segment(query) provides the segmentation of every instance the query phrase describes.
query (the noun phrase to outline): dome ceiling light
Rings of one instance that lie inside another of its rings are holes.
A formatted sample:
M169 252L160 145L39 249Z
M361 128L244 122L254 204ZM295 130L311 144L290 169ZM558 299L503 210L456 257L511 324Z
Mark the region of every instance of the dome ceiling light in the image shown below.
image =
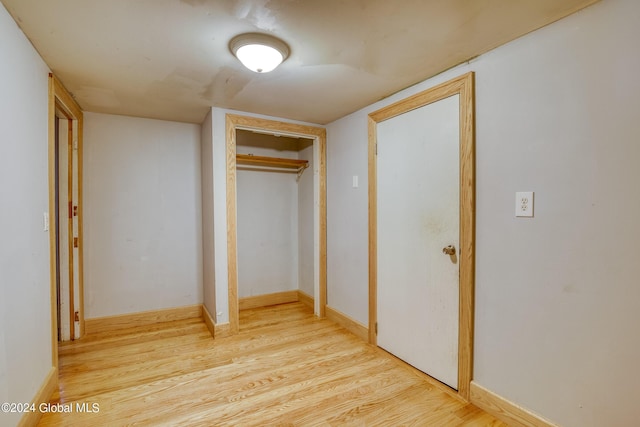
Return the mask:
M266 73L273 70L289 56L289 48L286 43L277 38L267 34L257 33L246 33L234 37L229 43L229 49L240 61L246 67L252 71L259 73Z

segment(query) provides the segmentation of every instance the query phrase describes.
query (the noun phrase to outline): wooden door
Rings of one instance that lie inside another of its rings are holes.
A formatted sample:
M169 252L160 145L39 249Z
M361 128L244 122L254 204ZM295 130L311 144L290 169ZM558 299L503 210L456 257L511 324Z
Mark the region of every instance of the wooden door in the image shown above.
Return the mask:
M458 258L460 219L460 130L459 115L460 95L455 95L407 112L377 124L377 297L378 345L412 365L455 389L458 385L459 277Z

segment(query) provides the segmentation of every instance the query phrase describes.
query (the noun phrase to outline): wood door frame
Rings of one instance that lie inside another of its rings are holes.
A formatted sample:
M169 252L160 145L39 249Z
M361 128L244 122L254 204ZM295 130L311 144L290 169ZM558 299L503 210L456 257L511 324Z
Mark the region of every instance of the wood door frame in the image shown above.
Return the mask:
M229 323L230 334L237 334L239 329L238 277L237 262L237 205L236 182L236 130L266 131L287 136L294 136L312 139L318 143L319 197L319 273L319 308L318 317L325 317L327 296L326 277L326 268L327 264L326 249L327 216L326 212L326 129L319 127L284 122L254 117L231 114L226 114L226 188L228 287Z
M49 215L51 220L51 213L58 215L56 211L55 166L56 110L60 111L70 120L76 121L77 139L77 149L78 197L76 201L78 224L78 269L79 307L75 310L79 312L80 337L84 335L84 297L83 274L83 210L82 189L83 163L82 158L83 136L83 113L79 106L56 77L50 72L49 77L48 118L48 167L49 201ZM56 258L56 233L50 219L49 234L50 266L51 329L52 365L57 368L58 364L57 308L57 300L56 277L58 273L58 268ZM74 256L70 252L70 257Z
M470 384L472 379L473 355L475 263L475 106L474 73L470 72L463 75L368 114L368 151L369 161L368 171L369 211L369 342L377 346L377 179L377 124L381 122L421 107L455 95L460 97L459 115L460 139L460 219L459 281L460 285L459 300L458 369L458 395L468 401L470 397Z

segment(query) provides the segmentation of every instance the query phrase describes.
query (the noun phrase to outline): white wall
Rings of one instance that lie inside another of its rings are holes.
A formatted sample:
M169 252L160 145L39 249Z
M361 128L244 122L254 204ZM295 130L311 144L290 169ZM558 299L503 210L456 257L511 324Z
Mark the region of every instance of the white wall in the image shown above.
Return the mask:
M634 0L606 0L482 56L467 65L463 65L329 125L328 168L328 233L329 305L366 324L367 319L366 208L366 186L367 126L366 113L471 70L476 71L477 193L477 237L475 353L474 381L506 398L564 426L626 426L638 424L637 385L640 379L636 361L640 360L640 337L635 330L640 321L639 252L640 195L637 190L640 172L636 164L640 154L638 119L640 115L640 55L636 44L640 37L640 3ZM536 191L534 219L514 219L515 191ZM348 185L351 175L360 174L361 190L354 192Z
M367 108L328 125L327 132L327 305L363 324L368 326L368 190L367 186L368 158L367 113L374 108ZM358 188L353 187L353 176L358 176Z
M212 131L212 161L213 173L212 194L206 195L213 198L214 255L215 275L214 284L215 288L213 292L215 296L216 313L210 313L216 316L214 320L219 324L229 323L228 300L227 223L226 200L226 160L225 115L227 110L212 107L211 111L205 120L211 121ZM209 288L204 292L211 292Z
M90 318L198 304L203 302L202 280L203 275L202 250L200 126L189 124L102 114L86 113L84 130L85 280L85 317Z
M256 170L239 166L237 172L237 215L238 293L239 298L273 293L298 289L298 187L295 174L287 172L268 170ZM238 140L237 153L271 157L298 158L298 151L282 151L274 149L241 146Z
M49 258L49 233L43 230L43 213L48 211L48 68L1 4L0 7L0 94L0 127L2 134L0 141L0 381L0 402L28 402L32 400L52 366L51 353L51 324ZM22 415L0 413L0 426L16 425Z
M214 218L213 213L214 209L213 204L213 159L212 134L211 111L209 111L202 124L201 135L201 189L202 211L203 266L203 303L211 316L215 316L216 305L215 282Z
M299 151L298 158L309 162L309 166L302 174L298 182L298 228L297 232L298 244L298 289L310 296L315 296L314 287L315 282L314 271L316 258L315 253L314 238L316 217L314 215L314 173L316 165L314 162L314 146L311 145Z

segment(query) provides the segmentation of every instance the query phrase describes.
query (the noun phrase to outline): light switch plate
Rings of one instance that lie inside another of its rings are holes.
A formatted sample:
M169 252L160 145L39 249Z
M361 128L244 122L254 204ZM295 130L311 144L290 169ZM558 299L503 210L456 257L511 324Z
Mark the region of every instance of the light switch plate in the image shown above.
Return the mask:
M534 199L534 192L516 192L515 213L515 217L533 217Z
M352 186L353 188L357 188L359 187L358 176L356 175L355 174L352 178Z

